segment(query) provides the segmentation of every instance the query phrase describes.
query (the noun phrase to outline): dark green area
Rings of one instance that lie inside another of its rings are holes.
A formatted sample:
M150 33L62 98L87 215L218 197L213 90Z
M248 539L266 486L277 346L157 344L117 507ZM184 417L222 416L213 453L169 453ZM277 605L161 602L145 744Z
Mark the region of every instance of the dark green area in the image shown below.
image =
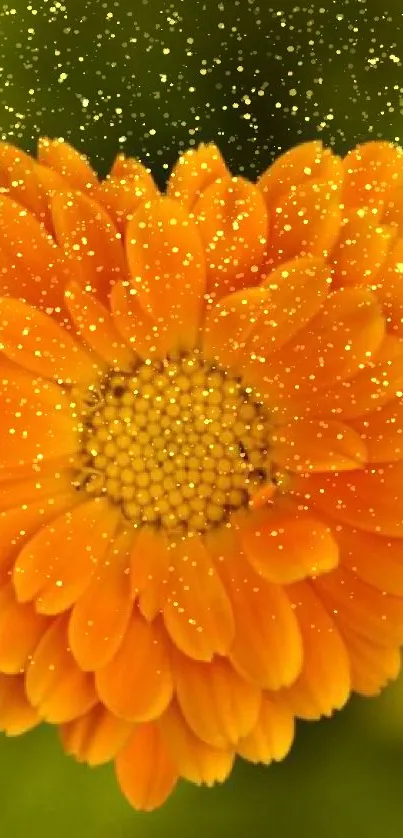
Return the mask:
M142 157L162 182L179 151L192 143L216 139L234 169L253 175L267 165L279 150L318 135L342 152L356 142L373 136L394 139L401 134L403 73L401 61L402 21L399 0L392 0L387 9L375 0L365 0L268 3L264 0L133 0L10 0L0 13L0 94L3 104L0 120L0 135L33 150L39 133L65 137L87 152L101 171L105 172L118 146Z
M234 171L256 176L279 152L301 141L318 137L341 152L358 142L369 138L403 139L402 18L400 0L389 1L387 9L376 0L268 3L248 0L120 0L13 0L0 6L0 137L33 151L39 134L64 137L88 153L95 166L104 174L118 149L142 158L162 183L179 152L190 145L213 139L219 144ZM0 835L4 838L71 838L150 838L172 834L177 838L255 835L259 836L327 838L395 838L403 833L403 691L390 692L397 700L357 701L329 722L300 726L295 747L287 761L266 770L239 763L229 783L211 791L182 784L163 809L151 815L135 815L119 794L110 767L92 771L63 756L54 731L44 728L16 741L0 738Z
M369 702L356 699L344 712L318 724L300 724L294 749L286 761L266 768L255 767L239 761L231 778L224 786L201 790L183 782L162 809L150 814L139 814L132 811L118 791L111 768L88 769L63 756L54 731L49 728L41 728L16 741L0 739L0 802L2 834L5 838L19 838L27 834L35 838L51 836L87 838L160 838L168 834L181 838L205 836L220 838L225 835L274 835L278 838L289 838L300 835L316 838L379 838L397 838L403 831L402 781L403 777L403 742L380 736L376 729L384 702L380 699L376 713Z

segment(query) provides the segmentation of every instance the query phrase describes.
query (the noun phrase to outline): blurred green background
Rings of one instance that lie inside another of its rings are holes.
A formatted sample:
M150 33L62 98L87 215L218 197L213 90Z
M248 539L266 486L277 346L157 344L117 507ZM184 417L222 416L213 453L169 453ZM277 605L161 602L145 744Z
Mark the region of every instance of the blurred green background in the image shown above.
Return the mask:
M388 11L373 0L269 4L264 0L117 0L14 0L0 6L0 137L33 151L39 134L64 137L87 153L100 172L105 173L118 149L139 157L152 169L161 186L180 150L210 139L219 144L234 171L254 177L280 152L301 141L318 137L341 153L363 139L382 138L403 142L402 14L400 0L388 3ZM63 756L54 731L44 727L17 741L0 737L0 833L3 838L70 836L81 838L152 838L172 832L178 837L246 833L288 838L300 833L315 838L397 837L403 833L403 680L372 702L356 699L333 719L313 725L300 725L295 747L285 763L261 770L240 762L228 784L210 791L183 784L162 810L150 815L136 815L119 794L110 768L90 770Z

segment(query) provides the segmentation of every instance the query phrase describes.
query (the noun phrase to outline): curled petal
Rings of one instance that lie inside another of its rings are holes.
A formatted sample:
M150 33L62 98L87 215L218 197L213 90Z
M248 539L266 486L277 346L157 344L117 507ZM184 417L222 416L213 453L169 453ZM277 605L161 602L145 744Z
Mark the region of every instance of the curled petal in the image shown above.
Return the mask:
M114 655L122 641L130 619L132 607L130 592L129 569L132 535L124 532L116 538L98 565L91 582L86 590L74 605L69 623L69 640L73 654L82 669L92 671L106 665Z
M21 675L6 675L0 674L0 731L4 732L7 736L18 736L38 725L41 720L36 710L29 702L26 695L24 685L24 677Z
M133 599L137 598L140 611L147 620L153 620L162 609L166 598L165 589L167 584L168 570L171 563L169 540L165 533L154 528L143 526L136 537L133 547L131 558L130 582L131 592Z
M364 531L344 524L335 527L335 536L339 544L340 558L340 565L346 567L365 582L381 591L403 597L403 558L402 541L398 538L386 538L382 535Z
M293 477L291 491L308 499L312 503L338 523L346 523L363 530L403 539L403 461L391 464L381 464L375 467L368 466L362 470L329 475L325 474Z
M136 727L127 743L121 750L116 759L116 774L121 790L134 808L144 811L150 811L162 805L173 789L177 780L177 771L157 725L151 722Z
M331 280L330 270L320 258L297 258L278 267L261 283L269 293L270 304L256 320L246 345L246 356L252 353L266 357L280 348L297 333L304 329L312 318L319 312L329 292Z
M343 174L340 159L334 155L330 149L325 149L320 141L313 141L298 145L282 154L270 165L260 177L257 183L258 187L262 191L267 205L272 213L274 212L282 196L298 185L304 185L310 180L330 182L328 183L337 187L341 185Z
M158 189L151 175L145 167L137 160L120 156L115 163L112 170L113 174L109 175L100 185L94 194L97 201L103 205L111 217L119 231L123 233L128 220L142 202L156 198L158 194Z
M47 625L46 619L35 612L31 604L22 605L17 602L12 584L9 582L0 588L0 672L8 674L17 674L24 669L30 655L34 650Z
M184 778L198 785L204 784L208 786L223 782L230 774L234 760L234 753L230 750L222 750L215 748L199 739L188 727L176 703L172 702L163 715L158 724L163 740L171 755L179 775Z
M0 182L3 194L6 194L20 205L19 210L23 207L35 216L37 220L45 225L46 229L52 232L49 204L50 195L56 190L65 188L65 182L59 174L39 164L29 155L7 143L0 143Z
M351 422L353 428L360 436L367 450L367 460L371 463L393 462L403 460L403 401L401 397L392 400L382 408Z
M97 178L85 155L79 152L66 142L58 139L49 139L46 137L41 137L38 142L38 160L42 163L59 173L67 182L71 186L76 189L87 190L97 185Z
M350 213L346 220L336 245L331 254L331 265L333 269L333 288L354 285L364 285L372 288L377 280L379 271L383 266L397 232L393 227L380 224L378 219L360 209Z
M197 149L191 149L182 154L174 167L167 184L167 194L177 200L190 210L207 188L217 180L228 178L229 172L222 156L216 144L200 144Z
M39 220L18 203L4 195L0 195L0 254L2 270L0 276L0 295L16 297L47 312L52 312L55 317L62 320L65 315L63 304L64 283L70 278L68 267L63 261L63 253L42 227Z
M385 322L376 296L360 288L338 290L329 295L321 310L303 331L299 333L275 354L271 354L266 358L244 362L245 373L271 406L271 410L289 421L298 414L299 409L304 409L304 402L313 402L319 389L329 387L329 382L337 383L353 377L375 355L381 344L385 333Z
M87 353L78 345L67 331L63 329L50 317L36 309L13 298L1 297L0 302L0 348L8 358L35 374L61 382L86 384L93 380L97 373L97 365Z
M78 762L84 762L91 766L97 766L109 762L122 748L132 732L133 726L129 723L115 716L100 704L97 704L84 715L61 726L60 731L62 744L66 753L74 756Z
M203 331L203 353L205 357L217 360L228 369L237 363L238 357L242 358L248 338L254 330L256 322L270 313L270 293L266 288L255 287L236 292L220 299L206 314Z
M96 498L82 503L39 530L26 544L17 557L14 568L13 580L18 600L23 603L35 599L38 612L43 614L54 615L69 608L86 589L98 563L108 548L115 531L119 512L109 507L107 499Z
M135 609L124 639L111 662L96 672L97 691L101 700L110 711L120 717L133 722L149 721L159 717L171 700L173 688L171 669L166 638L158 623L148 623Z
M107 301L112 287L117 282L128 278L121 237L109 216L102 206L87 196L76 192L58 192L53 198L51 204L52 218L57 241L64 251L72 277L87 289L91 289L102 302Z
M174 671L177 700L183 715L190 728L199 738L211 746L224 749L236 744L238 740L247 735L255 724L259 713L261 700L261 690L243 679L231 666L225 658L217 657L210 663L194 661L182 655L174 657Z
M134 214L127 227L126 240L126 251L133 285L144 312L152 319L169 342L172 350L193 348L196 343L203 307L202 303L205 290L205 258L201 240L195 225L178 202L166 197L144 203Z
M379 645L344 626L342 631L349 654L351 673L351 686L354 691L362 695L370 697L378 695L389 682L396 679L400 671L401 659L399 648Z
M327 257L338 237L341 223L340 194L335 184L324 181L309 180L279 198L275 214L272 219L267 256L267 263L273 267L298 256Z
M224 583L233 608L235 623L235 637L230 650L229 657L234 667L244 678L265 689L278 689L293 682L301 671L302 661L302 644L298 624L285 590L278 585L273 585L256 574L240 551L238 534L227 530L216 530L208 538L209 546L216 560L216 566Z
M344 566L339 568L332 573L319 578L312 583L315 591L324 603L335 622L341 632L345 629L356 633L365 638L368 642L388 646L398 646L402 643L403 631L403 603L402 598L385 592L371 586L358 577L358 575Z
M6 473L11 469L23 466L27 466L58 458L65 458L67 464L70 456L76 453L78 441L77 421L70 407L70 401L61 388L52 382L41 378L36 378L18 367L14 373L2 378L2 388L0 394L1 417L0 422L1 435L6 443L2 448L0 454L0 472Z
M377 210L382 209L393 196L395 190L403 182L403 150L389 142L372 141L359 145L348 153L343 161L344 177L343 200L348 206L357 206L366 205Z
M109 310L98 300L88 292L84 290L80 284L74 281L68 284L65 295L65 303L78 334L84 343L96 352L102 363L127 371L132 369L136 361L136 357L123 340L117 329Z
M96 704L97 698L94 687L92 676L83 672L74 661L69 648L67 634L67 617L63 615L52 622L36 648L29 665L26 675L26 690L28 698L33 707L37 708L41 718L53 724L59 724L67 722L86 713Z
M228 595L211 557L199 537L189 537L176 543L171 549L168 571L166 575L165 600L163 611L164 622L171 639L182 652L197 660L211 661L214 654L226 655L232 645L234 634L234 615Z
M289 587L288 592L295 609L302 636L304 655L304 661L301 673L297 679L288 689L283 691L284 700L297 716L307 719L316 719L323 715L330 716L333 711L342 707L349 698L351 686L350 663L347 646L341 634L309 582L299 582Z
M376 277L376 292L382 304L387 323L388 329L391 333L399 338L403 337L403 238L398 238L389 252L388 256L383 263Z
M286 756L290 749L294 738L294 718L281 695L267 692L263 694L259 716L254 727L248 735L237 744L237 753L250 762L268 764L274 761L280 761Z
M21 497L20 504L4 510L0 511L0 583L6 582L9 578L13 563L23 544L33 536L40 528L75 504L76 499L72 492L64 494L62 493L27 503L24 495L25 481L23 480L20 487ZM5 483L5 494L10 486Z
M322 420L310 421L305 419L275 428L271 436L271 454L273 461L281 467L297 473L352 470L359 467L369 459L367 448L364 441L365 437L349 426L336 420Z
M320 519L298 507L275 502L251 514L245 514L240 520L239 537L247 559L256 572L272 583L285 584L330 571L338 565L338 547L329 527L322 523Z
M387 334L381 343L372 360L358 371L351 379L337 382L316 393L307 396L306 409L311 417L318 416L322 418L330 416L346 421L367 416L379 410L400 395L403 385L403 345L399 338Z
M207 287L215 299L241 288L258 283L261 277L260 268L266 250L268 230L268 217L264 201L258 189L248 181L238 177L234 178L227 177L216 181L207 187L193 208L195 219L206 251L207 269Z
M137 293L133 287L127 282L117 282L111 292L110 304L115 328L128 346L138 355L145 360L152 357L164 358L170 347L169 338L162 329L158 328L155 321L145 312L140 304Z

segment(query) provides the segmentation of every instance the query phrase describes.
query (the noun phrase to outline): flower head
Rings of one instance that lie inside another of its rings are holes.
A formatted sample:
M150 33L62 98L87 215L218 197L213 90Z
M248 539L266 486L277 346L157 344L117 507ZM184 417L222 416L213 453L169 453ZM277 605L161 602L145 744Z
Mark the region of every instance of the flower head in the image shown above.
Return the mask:
M256 184L230 174L216 146L206 145L182 155L162 196L147 171L139 162L119 155L107 179L100 183L85 158L61 141L42 140L36 160L4 143L0 148L1 358L2 440L0 462L0 727L13 736L43 720L59 726L65 751L92 765L115 759L119 785L133 805L147 809L162 804L179 777L207 785L227 778L236 755L264 764L283 758L291 746L295 716L313 720L342 707L353 690L371 696L397 674L403 633L403 282L403 153L389 143L367 143L341 159L315 141L295 148L274 162Z

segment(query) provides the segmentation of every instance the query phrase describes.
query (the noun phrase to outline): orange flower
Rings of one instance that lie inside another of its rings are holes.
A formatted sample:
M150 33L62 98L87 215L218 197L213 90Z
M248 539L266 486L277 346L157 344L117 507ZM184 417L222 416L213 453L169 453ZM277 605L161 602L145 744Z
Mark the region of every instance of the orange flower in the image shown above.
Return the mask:
M227 778L237 754L256 763L282 759L292 743L294 716L313 720L342 707L353 690L371 696L397 674L403 633L403 170L401 150L385 142L362 145L342 160L316 142L300 146L277 159L256 184L231 175L213 144L183 155L162 196L142 164L119 155L108 178L100 184L85 158L63 142L42 140L37 160L5 144L0 147L1 300L0 313L2 440L0 459L0 727L13 736L43 720L59 726L65 751L92 765L114 759L121 789L134 806L148 810L162 803L179 777L209 785Z

